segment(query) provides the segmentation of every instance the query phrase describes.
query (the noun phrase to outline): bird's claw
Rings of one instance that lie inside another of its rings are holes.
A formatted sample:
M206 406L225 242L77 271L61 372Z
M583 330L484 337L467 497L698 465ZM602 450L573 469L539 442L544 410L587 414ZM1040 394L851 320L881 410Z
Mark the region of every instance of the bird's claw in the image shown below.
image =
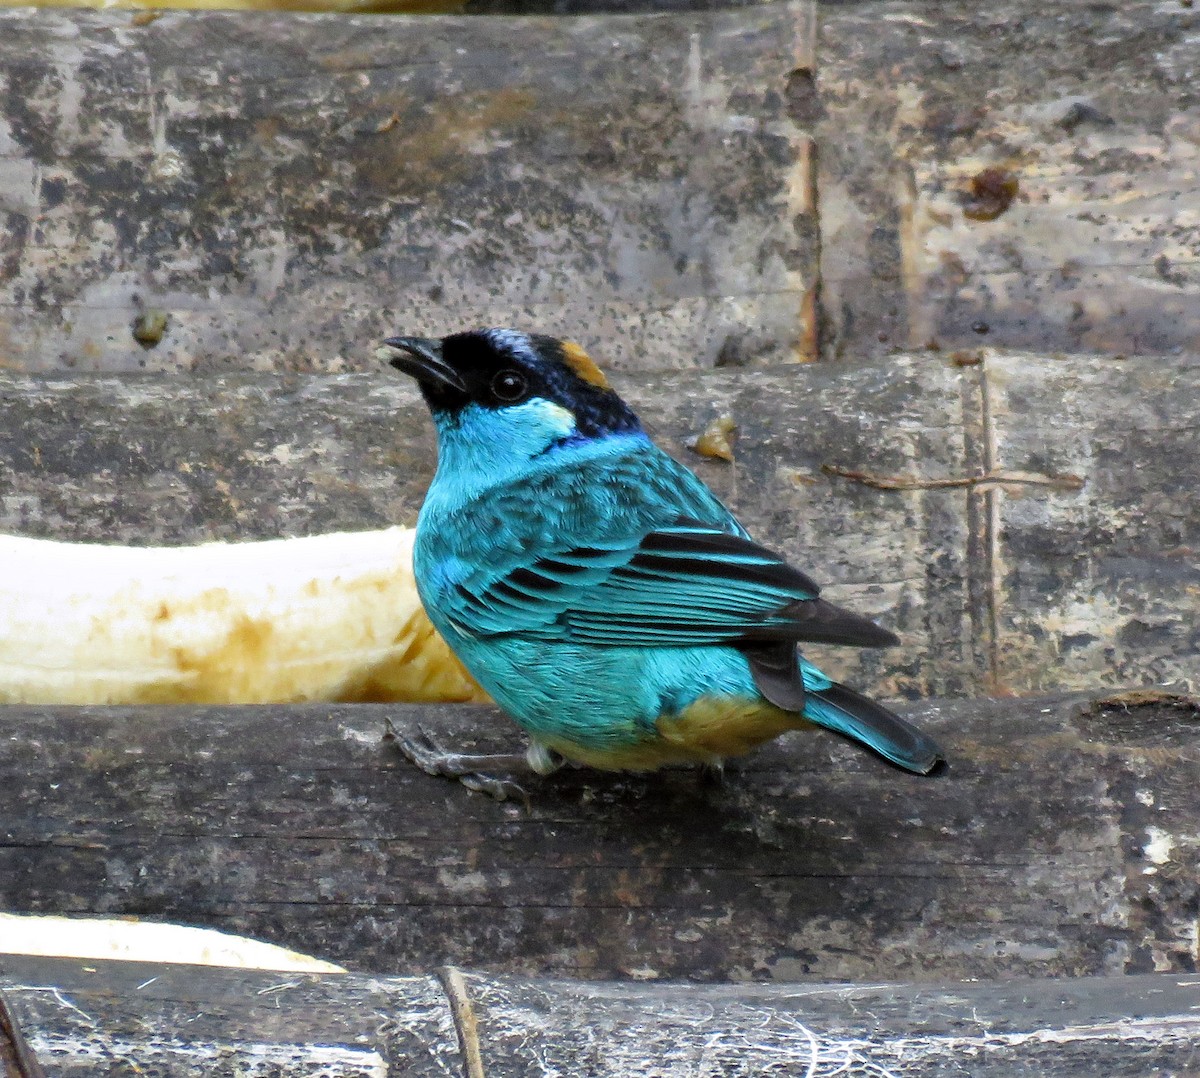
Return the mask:
M418 724L415 735L398 731L388 717L386 721L386 735L406 758L427 774L438 777L454 779L470 790L483 793L498 801L520 800L529 806L529 794L516 782L481 771L479 767L509 761L508 757L478 756L451 752L444 749Z
M500 802L521 801L527 809L531 806L528 792L519 784L512 780L479 772L472 772L457 776L459 782L469 790L482 793Z
M722 788L725 784L726 773L724 760L718 760L700 765L698 776L699 785L703 787Z

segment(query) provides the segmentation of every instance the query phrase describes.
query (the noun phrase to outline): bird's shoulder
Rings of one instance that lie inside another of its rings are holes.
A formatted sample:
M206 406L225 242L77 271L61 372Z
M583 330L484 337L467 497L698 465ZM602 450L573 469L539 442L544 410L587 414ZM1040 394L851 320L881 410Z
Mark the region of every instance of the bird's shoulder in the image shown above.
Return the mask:
M573 452L560 452L514 479L478 490L438 512L436 520L426 520L426 532L437 537L446 554L467 558L489 555L493 564L506 562L505 552L517 558L597 543L636 540L649 533L685 519L742 535L736 519L697 476L646 438L622 438L605 445L588 444Z

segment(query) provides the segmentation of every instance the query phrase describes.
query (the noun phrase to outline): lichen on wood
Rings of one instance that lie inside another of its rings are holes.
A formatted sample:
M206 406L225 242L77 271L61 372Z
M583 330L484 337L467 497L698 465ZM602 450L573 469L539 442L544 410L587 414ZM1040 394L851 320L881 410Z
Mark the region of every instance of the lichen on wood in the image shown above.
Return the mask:
M1166 1078L1191 1072L1200 1056L1195 979L1167 976L906 986L893 984L730 987L625 983L589 984L449 971L478 1020L468 1041L452 1017L447 978L328 975L289 976L142 963L53 961L11 961L0 975L7 1011L29 1048L58 1074L151 1073L183 1078L223 1078L268 1072L282 1078L404 1075L408 1078L543 1078L574 1073L604 1078L692 1078L699 1073L744 1078L780 1073L822 1078L941 1078L969 1073L975 1078L1007 1078L1018 1073L1084 1078L1097 1074Z

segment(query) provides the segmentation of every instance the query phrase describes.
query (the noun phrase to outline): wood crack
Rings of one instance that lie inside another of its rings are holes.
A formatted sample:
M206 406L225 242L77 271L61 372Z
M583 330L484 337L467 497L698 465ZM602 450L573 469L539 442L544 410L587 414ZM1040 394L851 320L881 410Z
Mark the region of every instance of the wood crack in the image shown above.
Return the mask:
M986 488L975 488L972 492L978 491L984 503L983 525L984 578L986 582L986 654L987 660L986 685L991 693L1004 692L1000 658L1000 608L1001 566L1000 533L1001 529L1000 510L1002 490L994 485ZM992 474L999 469L999 450L990 385L990 367L985 356L978 373L985 472ZM1073 476L1081 487L1083 481Z
M964 380L962 401L965 443L964 471L974 473L935 478L880 474L823 463L821 472L875 489L892 491L963 490L967 493L969 604L972 613L975 663L988 694L1007 694L1001 658L1002 625L1001 612L1003 575L1001 535L1001 508L1004 491L1079 491L1085 487L1084 477L1071 473L1055 474L1002 468L989 367L986 356L977 368L975 376Z

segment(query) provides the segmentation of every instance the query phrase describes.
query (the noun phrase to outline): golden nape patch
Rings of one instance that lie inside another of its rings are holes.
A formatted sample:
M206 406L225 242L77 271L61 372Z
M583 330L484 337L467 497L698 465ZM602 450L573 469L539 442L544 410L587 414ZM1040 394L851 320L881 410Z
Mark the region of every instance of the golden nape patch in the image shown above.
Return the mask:
M610 389L609 383L601 370L580 345L571 341L564 341L561 345L562 354L565 363L579 378L601 389Z

